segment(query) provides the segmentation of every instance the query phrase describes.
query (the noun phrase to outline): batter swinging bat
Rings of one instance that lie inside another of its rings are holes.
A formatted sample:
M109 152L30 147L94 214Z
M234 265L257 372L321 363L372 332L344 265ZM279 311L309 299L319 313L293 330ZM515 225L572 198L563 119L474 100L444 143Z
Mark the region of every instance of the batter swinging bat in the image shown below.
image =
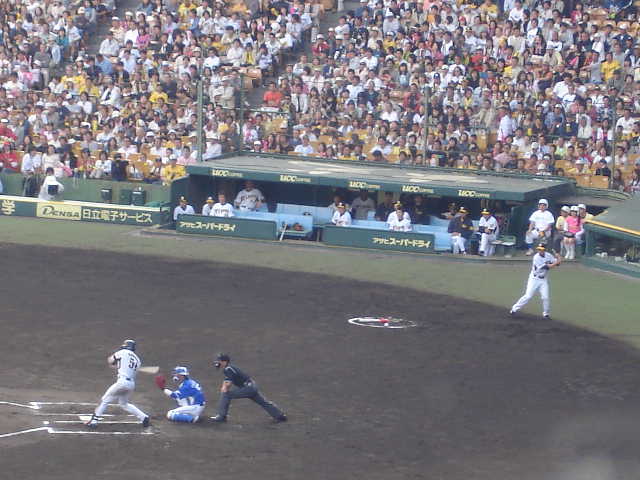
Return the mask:
M142 373L153 374L157 374L159 371L159 366L143 366L138 369L138 371Z

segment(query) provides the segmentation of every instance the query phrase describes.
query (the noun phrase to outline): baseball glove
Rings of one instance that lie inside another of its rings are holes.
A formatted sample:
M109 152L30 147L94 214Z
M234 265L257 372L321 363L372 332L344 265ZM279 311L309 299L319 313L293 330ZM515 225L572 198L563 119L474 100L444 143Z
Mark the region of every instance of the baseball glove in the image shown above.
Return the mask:
M165 375L157 375L154 380L157 386L160 390L164 390L166 385L166 378L163 376Z

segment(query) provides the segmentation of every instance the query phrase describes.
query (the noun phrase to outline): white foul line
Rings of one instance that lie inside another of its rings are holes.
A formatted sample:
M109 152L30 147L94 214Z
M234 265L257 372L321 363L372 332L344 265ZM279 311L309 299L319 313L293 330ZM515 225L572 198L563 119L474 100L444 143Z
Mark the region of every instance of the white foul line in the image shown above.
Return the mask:
M0 434L0 438L10 437L33 432L42 431L47 431L51 434L49 427L38 427L40 428L36 428L25 430L9 433L4 434Z
M31 402L31 405L26 405L12 402L0 401L0 405L7 405L21 407L31 409L38 409L40 408L32 403L34 402Z

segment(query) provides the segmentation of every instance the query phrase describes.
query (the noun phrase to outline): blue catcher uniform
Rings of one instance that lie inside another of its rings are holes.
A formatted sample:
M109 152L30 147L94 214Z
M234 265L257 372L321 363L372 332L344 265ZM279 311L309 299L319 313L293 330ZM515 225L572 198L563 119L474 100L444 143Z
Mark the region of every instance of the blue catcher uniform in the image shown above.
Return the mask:
M206 405L206 400L202 389L199 383L193 379L189 377L189 370L185 367L176 367L173 372L175 381L179 380L178 374L185 377L176 391L172 391L168 389L164 389L165 395L176 400L178 407L167 412L167 418L172 421L190 423L194 423L198 421Z

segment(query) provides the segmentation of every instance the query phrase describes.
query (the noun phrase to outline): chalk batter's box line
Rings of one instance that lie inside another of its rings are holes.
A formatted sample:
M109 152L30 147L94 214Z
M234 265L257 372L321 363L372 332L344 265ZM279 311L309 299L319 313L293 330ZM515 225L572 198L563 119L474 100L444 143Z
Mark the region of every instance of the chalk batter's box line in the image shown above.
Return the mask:
M108 425L106 424L115 425L139 425L141 422L127 421L101 421L99 425ZM71 420L66 421L53 421L49 423L58 424L70 424L83 425L87 422L79 420L77 421Z
M142 432L110 432L88 431L78 431L58 430L52 428L48 429L48 434L68 434L91 435L152 435L155 433L148 431Z
M86 416L90 417L93 413L55 413L35 413L32 415L39 416L53 417L68 416L75 417ZM134 417L134 415L128 414L116 415L118 414L104 414L100 417Z

